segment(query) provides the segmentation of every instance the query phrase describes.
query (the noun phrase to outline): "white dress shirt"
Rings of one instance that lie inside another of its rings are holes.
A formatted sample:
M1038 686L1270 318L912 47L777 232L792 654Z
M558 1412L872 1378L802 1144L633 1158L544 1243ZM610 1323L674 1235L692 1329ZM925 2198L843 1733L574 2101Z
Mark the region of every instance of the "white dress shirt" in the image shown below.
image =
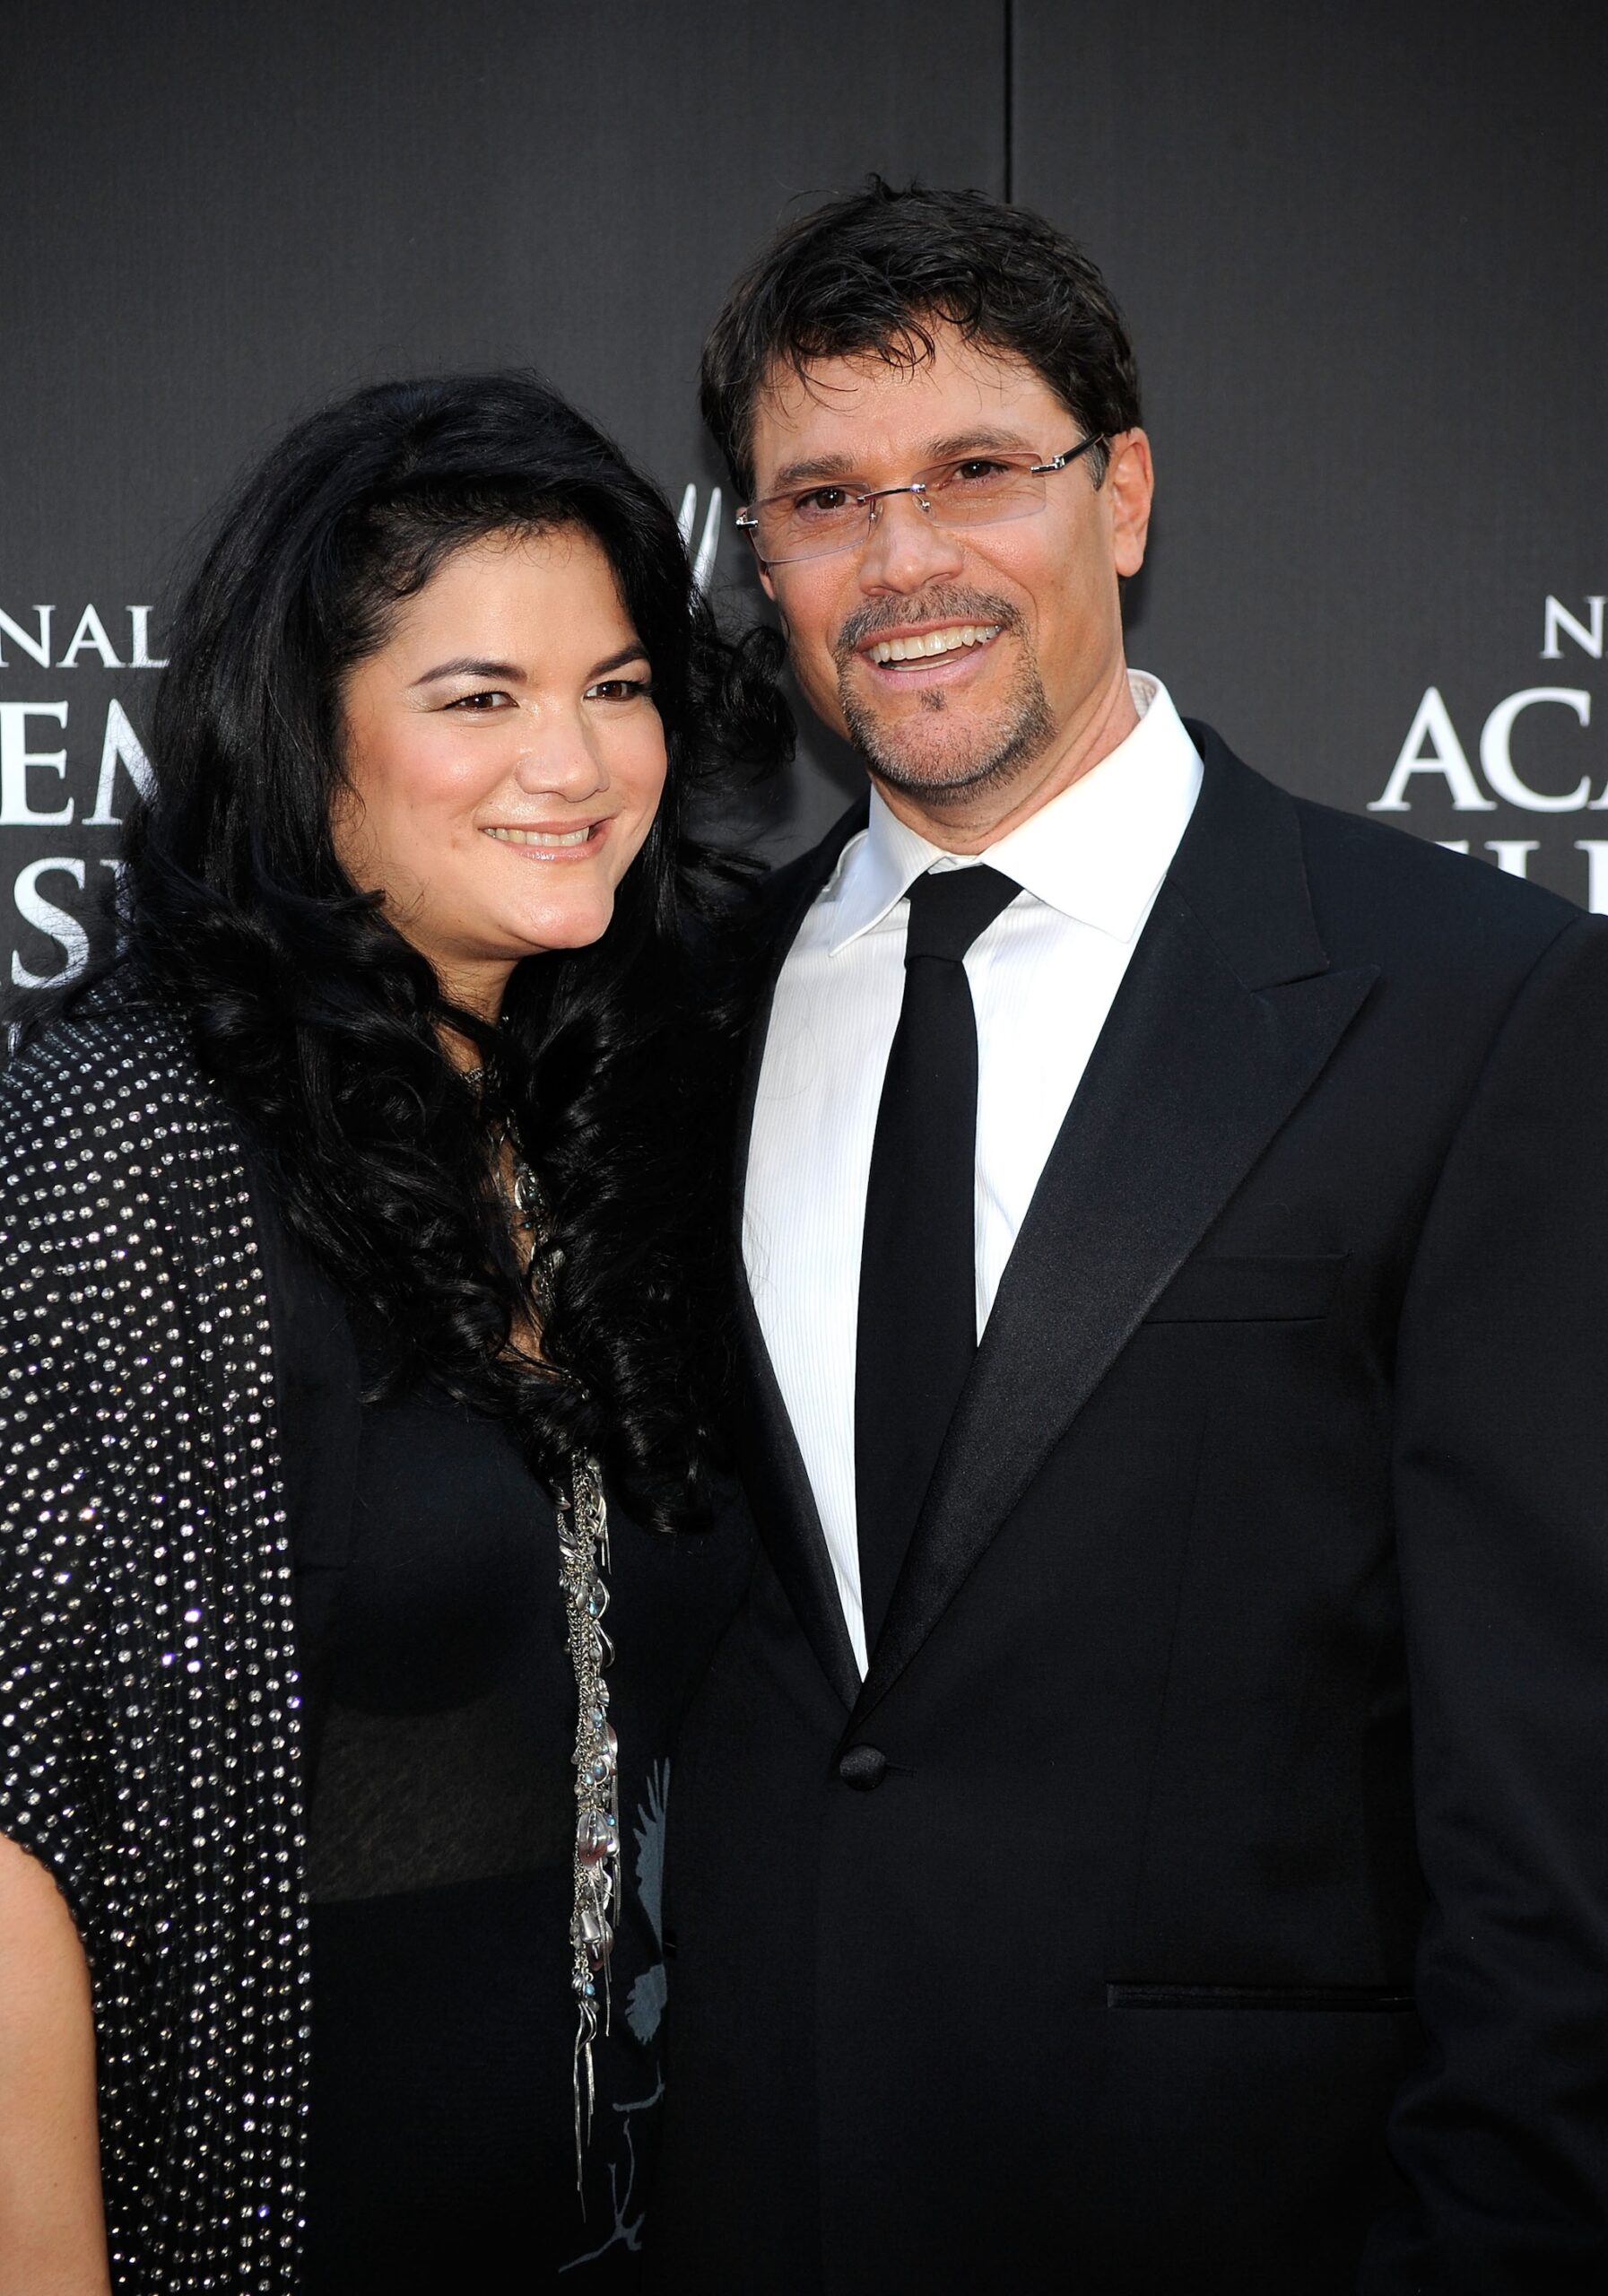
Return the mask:
M1100 764L981 856L950 856L898 821L874 788L868 830L851 839L810 910L780 971L762 1059L744 1191L744 1257L757 1314L814 1492L851 1639L863 1673L866 1665L856 1535L854 1398L861 1248L869 1167L882 1080L902 1001L908 886L926 870L991 864L1023 889L973 944L965 961L978 1023L978 1083L975 1218L978 1328L980 1336L1039 1179L1199 794L1202 764L1165 689L1143 673L1129 673L1139 724Z

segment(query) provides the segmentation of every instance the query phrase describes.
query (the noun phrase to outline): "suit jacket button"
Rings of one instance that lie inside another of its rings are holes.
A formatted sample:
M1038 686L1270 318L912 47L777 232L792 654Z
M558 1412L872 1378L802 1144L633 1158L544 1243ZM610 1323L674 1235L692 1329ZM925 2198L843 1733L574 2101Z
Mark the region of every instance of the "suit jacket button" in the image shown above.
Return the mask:
M880 1786L887 1771L887 1757L876 1747L867 1744L859 1744L849 1748L840 1756L837 1767L837 1774L842 1782L857 1791L869 1792Z

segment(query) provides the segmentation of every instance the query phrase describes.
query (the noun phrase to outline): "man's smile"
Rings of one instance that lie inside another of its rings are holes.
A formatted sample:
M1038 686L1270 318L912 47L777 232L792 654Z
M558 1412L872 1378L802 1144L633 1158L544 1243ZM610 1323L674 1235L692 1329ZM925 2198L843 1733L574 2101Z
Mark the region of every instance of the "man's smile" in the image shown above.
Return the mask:
M868 661L880 666L938 659L963 649L969 650L987 646L998 635L1003 624L995 622L942 625L923 630L914 629L884 635L865 643L860 649Z
M1008 624L1006 617L996 610L993 614L975 612L969 615L928 616L890 627L883 625L839 650L839 663L846 668L849 660L862 665L874 686L887 691L953 685L970 682Z

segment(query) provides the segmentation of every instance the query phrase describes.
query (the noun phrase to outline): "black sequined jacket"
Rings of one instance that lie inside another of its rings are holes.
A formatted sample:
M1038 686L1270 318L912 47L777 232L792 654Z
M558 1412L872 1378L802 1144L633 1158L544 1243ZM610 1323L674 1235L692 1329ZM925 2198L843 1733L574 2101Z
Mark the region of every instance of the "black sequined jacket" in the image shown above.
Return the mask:
M53 1869L71 1907L91 1964L99 2050L101 2170L114 2282L121 2296L282 2296L298 2284L310 2016L302 1753L317 1734L320 1665L351 1511L361 1387L339 1298L298 1251L260 1187L234 1121L196 1066L178 1027L118 976L83 997L0 1076L0 1827ZM663 2092L660 2030L668 1987L662 1894L666 1792L678 1718L741 1594L752 1556L747 1516L728 1492L716 1527L687 1541L649 1534L613 1508L611 1597L652 1631L632 1635L611 1679L627 1865L611 1969L618 2013L597 2054L599 2121L587 2155L587 2208L572 2229L577 2285L614 2285L635 2268ZM568 1946L554 1959L555 1997L569 2017Z
M74 1913L91 1967L100 2057L102 2170L114 2283L131 2296L208 2288L244 2296L295 2286L302 2067L308 2013L292 1582L274 1407L269 1304L239 1141L169 1019L102 988L18 1054L0 1083L0 1828L52 1868Z

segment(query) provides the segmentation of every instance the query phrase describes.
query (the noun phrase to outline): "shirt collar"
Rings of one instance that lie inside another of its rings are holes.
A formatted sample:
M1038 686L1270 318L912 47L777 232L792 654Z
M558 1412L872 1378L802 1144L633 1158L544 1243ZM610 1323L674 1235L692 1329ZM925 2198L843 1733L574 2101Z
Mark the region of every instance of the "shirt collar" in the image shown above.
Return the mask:
M984 853L963 859L948 854L897 819L873 787L868 829L846 848L826 896L836 907L827 946L831 955L883 920L917 877L936 864L961 867L984 860L1012 877L1037 900L1122 942L1131 941L1144 920L1193 810L1203 776L1200 760L1164 685L1144 672L1129 671L1129 685L1140 722L1100 763Z

